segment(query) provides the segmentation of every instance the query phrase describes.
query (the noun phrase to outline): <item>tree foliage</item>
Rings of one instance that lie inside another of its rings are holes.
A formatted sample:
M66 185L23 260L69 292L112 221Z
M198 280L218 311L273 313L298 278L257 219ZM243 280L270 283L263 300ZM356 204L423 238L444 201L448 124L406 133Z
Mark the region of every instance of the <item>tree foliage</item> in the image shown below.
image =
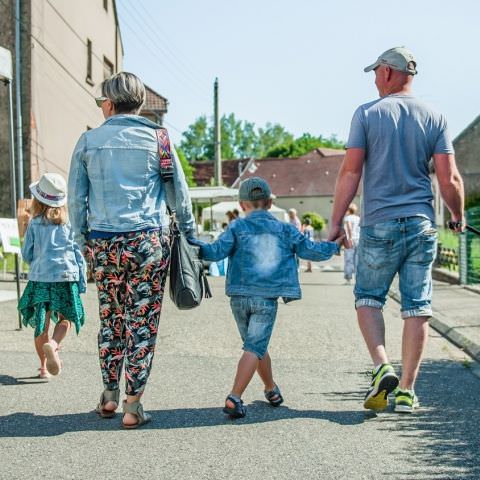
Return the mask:
M344 144L338 140L334 135L328 138L325 138L321 135L317 137L312 135L309 133L304 133L302 136L283 143L271 149L267 152L267 156L272 157L297 157L305 154L317 148L321 148L322 147L327 148L340 149L344 148Z
M322 135L317 137L308 133L296 138L282 126L277 123L267 123L264 127L257 128L253 122L238 120L233 113L221 116L221 155L223 159L244 158L253 157L257 158L270 157L297 157L319 147L338 148L343 148L344 144L334 136L325 139ZM214 156L214 126L208 122L208 118L204 115L199 117L186 130L180 143L180 147L184 152L186 157L190 162L197 161L212 160Z
M194 170L193 168L187 160L185 154L181 148L182 147L176 147L175 149L177 154L186 178L187 184L191 187L196 185L194 179Z
M323 230L325 227L327 222L326 221L322 216L315 212L306 212L301 216L302 224L303 224L308 217L311 221L311 224L314 229L314 230L319 231Z

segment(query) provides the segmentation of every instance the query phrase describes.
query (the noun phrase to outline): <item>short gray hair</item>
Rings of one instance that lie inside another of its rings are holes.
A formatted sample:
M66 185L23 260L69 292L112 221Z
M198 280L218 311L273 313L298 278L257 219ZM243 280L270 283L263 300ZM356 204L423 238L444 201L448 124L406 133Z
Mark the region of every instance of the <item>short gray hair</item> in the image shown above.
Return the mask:
M102 95L111 100L115 106L116 113L138 113L145 102L146 93L145 88L141 80L134 74L126 72L120 72L113 75L109 78L103 81L101 85Z

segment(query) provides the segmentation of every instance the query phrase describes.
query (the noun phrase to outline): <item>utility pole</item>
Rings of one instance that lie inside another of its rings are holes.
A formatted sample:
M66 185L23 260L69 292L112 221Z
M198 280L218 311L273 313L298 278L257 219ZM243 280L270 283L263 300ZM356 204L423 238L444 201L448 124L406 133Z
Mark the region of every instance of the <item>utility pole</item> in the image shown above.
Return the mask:
M18 198L24 198L24 186L23 163L23 138L22 122L21 85L21 71L22 67L21 58L21 21L20 23L21 9L20 0L16 0L15 11L15 74L16 106L17 136L17 156L18 178Z
M218 88L218 78L216 78L214 84L214 161L215 183L216 186L222 186L222 176L221 153L221 135L220 122L219 111Z

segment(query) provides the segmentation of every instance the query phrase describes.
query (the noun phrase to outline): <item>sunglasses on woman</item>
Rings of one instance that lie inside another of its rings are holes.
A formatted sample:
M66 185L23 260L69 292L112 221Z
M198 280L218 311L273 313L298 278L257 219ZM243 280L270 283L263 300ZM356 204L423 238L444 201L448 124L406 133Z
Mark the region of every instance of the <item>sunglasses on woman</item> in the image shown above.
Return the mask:
M96 104L98 107L102 107L103 102L109 99L107 98L109 97L101 96L100 97L96 97L95 100Z

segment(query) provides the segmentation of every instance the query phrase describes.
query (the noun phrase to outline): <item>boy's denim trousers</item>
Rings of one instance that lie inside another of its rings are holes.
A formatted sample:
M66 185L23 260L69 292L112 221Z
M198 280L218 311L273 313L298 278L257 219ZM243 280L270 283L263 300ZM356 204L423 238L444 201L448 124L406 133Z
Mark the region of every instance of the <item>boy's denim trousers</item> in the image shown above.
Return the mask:
M253 296L232 296L230 300L231 308L241 337L243 341L243 350L254 353L260 360L266 355L276 317L277 309L278 305L277 298L268 298Z

